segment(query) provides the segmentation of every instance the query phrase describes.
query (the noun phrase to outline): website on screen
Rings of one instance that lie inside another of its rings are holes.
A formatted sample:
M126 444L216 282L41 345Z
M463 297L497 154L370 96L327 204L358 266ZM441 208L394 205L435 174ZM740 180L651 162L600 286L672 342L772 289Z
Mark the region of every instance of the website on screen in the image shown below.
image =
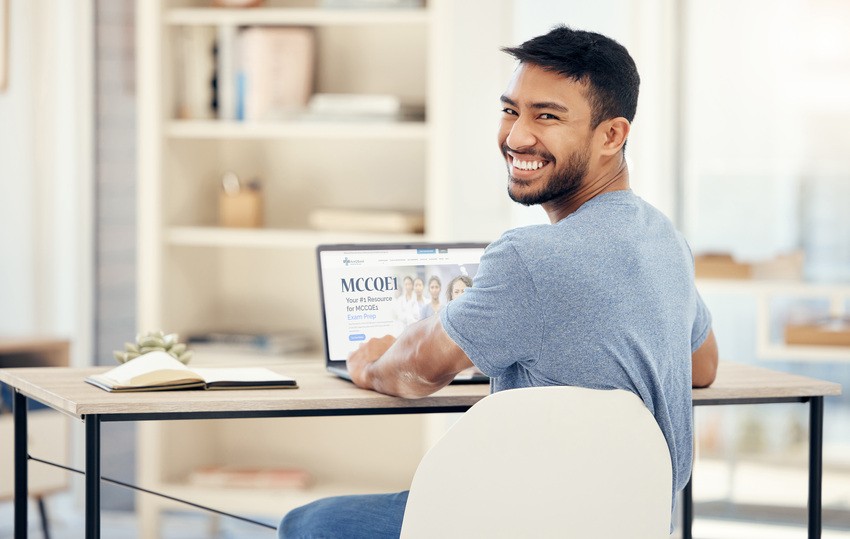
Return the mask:
M366 340L387 335L398 336L407 325L436 314L448 303L473 285L483 248L422 248L364 251L321 251L321 256L324 303L328 337L328 352L331 360L344 360Z

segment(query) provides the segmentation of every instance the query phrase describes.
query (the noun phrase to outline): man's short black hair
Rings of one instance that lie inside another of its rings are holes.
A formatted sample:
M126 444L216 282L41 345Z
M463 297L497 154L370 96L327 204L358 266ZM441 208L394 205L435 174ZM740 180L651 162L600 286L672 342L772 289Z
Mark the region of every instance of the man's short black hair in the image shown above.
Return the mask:
M513 56L521 63L532 64L588 85L587 97L591 107L591 128L595 128L604 120L621 116L632 122L636 112L640 80L634 61L625 48L613 39L597 33L572 29L562 25L554 28L547 34L533 38L516 47L506 47L501 50Z

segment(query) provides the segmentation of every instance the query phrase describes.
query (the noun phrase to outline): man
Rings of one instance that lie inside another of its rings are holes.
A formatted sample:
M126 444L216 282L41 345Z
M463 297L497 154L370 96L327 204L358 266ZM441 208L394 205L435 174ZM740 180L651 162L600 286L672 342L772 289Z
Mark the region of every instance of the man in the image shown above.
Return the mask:
M552 224L513 229L489 246L482 258L473 288L443 308L440 314L412 325L395 340L389 336L367 342L347 360L355 384L384 393L412 398L428 395L450 383L455 373L474 365L492 378L492 391L530 386L567 385L603 389L624 389L638 394L656 418L671 450L674 490L681 490L688 480L692 461L691 386L708 386L715 378L718 352L708 312L695 289L692 258L686 242L663 215L631 192L624 148L636 110L639 78L634 62L624 47L603 35L561 27L506 51L520 62L501 100L503 109L498 141L508 169L508 193L513 200L526 205L541 204ZM398 537L407 493L388 495L330 498L295 510L283 520L280 537Z

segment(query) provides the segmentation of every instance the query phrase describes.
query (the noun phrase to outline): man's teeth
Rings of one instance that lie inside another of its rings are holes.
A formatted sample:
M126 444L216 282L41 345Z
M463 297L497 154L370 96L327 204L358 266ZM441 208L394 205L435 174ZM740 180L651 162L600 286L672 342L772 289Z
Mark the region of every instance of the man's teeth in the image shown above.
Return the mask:
M524 170L535 170L545 165L545 161L522 161L515 159L513 161L513 167Z

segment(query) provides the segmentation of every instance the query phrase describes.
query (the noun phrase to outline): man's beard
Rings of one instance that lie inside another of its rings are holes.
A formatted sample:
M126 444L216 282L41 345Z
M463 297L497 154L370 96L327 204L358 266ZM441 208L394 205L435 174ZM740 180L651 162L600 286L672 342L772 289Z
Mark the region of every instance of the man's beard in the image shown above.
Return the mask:
M527 206L541 204L556 200L567 200L574 196L580 189L588 170L590 157L589 144L583 150L572 154L563 169L556 170L540 191L523 194L516 193L511 189L513 182L522 185L529 185L527 181L515 178L509 173L510 177L507 190L510 198L514 201ZM550 154L541 152L530 155L536 155L555 165L554 157ZM502 144L503 155L507 155L508 148L506 144ZM512 166L508 164L509 172Z

